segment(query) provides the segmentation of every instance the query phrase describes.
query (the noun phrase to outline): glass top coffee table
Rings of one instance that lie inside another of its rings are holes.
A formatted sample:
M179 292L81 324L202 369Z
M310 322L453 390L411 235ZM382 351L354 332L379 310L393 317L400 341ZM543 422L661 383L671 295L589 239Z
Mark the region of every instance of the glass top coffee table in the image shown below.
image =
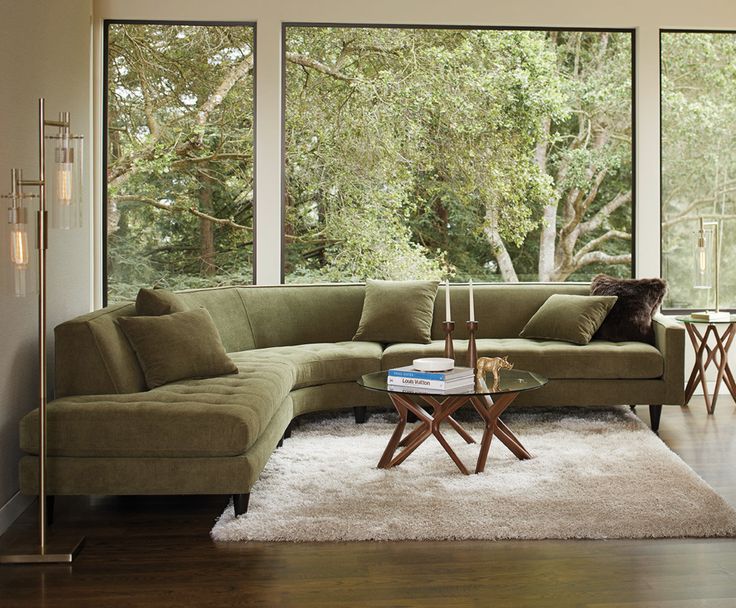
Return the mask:
M461 407L470 403L483 420L485 425L475 472L482 473L485 467L492 439L495 435L518 459L530 459L531 455L504 422L500 420L500 416L521 392L538 389L547 383L547 378L534 372L513 369L500 371L498 384L494 385L490 373L485 381L476 381L474 388L461 391L438 392L418 387L390 387L387 383L387 372L378 372L362 376L357 382L366 389L385 392L389 395L399 415L399 421L378 464L378 468L389 468L399 465L429 437L434 436L464 475L470 472L441 433L440 425L445 422L468 443L476 442L452 416ZM419 425L404 437L409 411L419 419ZM396 454L398 447L403 449ZM432 410L427 412L426 406Z

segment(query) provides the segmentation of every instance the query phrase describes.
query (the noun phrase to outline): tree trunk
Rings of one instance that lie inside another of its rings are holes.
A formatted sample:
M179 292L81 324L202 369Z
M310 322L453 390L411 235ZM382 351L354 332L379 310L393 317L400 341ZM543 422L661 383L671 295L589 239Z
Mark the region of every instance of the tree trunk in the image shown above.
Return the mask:
M519 280L510 257L500 236L497 231L493 230L486 233L492 245L495 257L502 276L505 282L518 282Z
M542 227L541 225L538 267L538 281L549 281L554 267L555 254L557 207L557 199L554 194L543 208ZM542 174L547 174L547 159L551 121L549 117L545 117L542 122L542 136L535 150L535 160Z
M550 281L554 270L556 233L557 205L557 201L555 200L544 206L543 210L542 223L540 235L538 270L538 277L539 281L544 282Z
M214 231L214 225L212 221L203 217L199 217L200 247L200 262L201 274L204 276L211 276L216 274ZM206 176L205 172L200 172L200 186L198 194L199 202L199 209L203 212L209 215L213 215L214 210L213 205L213 192L212 181Z
M287 188L284 194L282 225L284 249L284 259L282 260L284 277L288 276L294 270L293 265L290 261L291 257L289 253L289 245L292 243L295 230L290 220L291 215L290 210L294 203L294 200ZM283 170L286 171L286 166Z
M515 270L510 256L497 230L491 227L486 227L484 231L489 242L490 243L502 277L505 282L518 282L519 280Z
M317 245L319 249L318 259L319 267L324 268L327 264L325 253L327 246L327 232L326 228L327 218L327 212L325 203L326 197L320 196L317 203L318 213L318 223L320 235Z

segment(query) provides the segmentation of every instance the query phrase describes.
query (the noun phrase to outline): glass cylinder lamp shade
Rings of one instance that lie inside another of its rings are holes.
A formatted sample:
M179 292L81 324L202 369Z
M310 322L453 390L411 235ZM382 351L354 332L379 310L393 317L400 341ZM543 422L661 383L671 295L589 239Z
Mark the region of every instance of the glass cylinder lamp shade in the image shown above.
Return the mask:
M79 228L83 225L82 210L82 203L83 185L82 178L83 156L83 137L61 132L57 135L47 137L49 144L47 148L50 158L47 159L47 188L46 193L50 206L52 228L65 229Z
M25 297L27 293L27 272L29 267L30 257L28 234L27 210L18 199L12 199L13 203L8 210L8 239L10 250L11 275L10 279L12 294L16 297Z
M711 289L713 286L713 270L714 256L713 247L712 230L708 230L701 227L699 231L694 256L694 263L695 275L693 287L696 289Z

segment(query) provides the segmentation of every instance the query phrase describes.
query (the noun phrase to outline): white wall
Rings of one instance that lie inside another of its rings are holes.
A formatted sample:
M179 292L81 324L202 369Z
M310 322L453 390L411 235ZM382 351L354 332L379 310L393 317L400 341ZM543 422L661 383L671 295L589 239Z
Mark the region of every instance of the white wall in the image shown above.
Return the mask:
M74 131L83 134L89 143L91 90L90 73L91 0L0 0L0 55L2 83L0 87L0 193L5 194L10 190L10 168L22 168L26 178L37 178L37 98L46 97L48 118L56 118L60 110L70 111ZM37 406L38 397L37 332L37 309L35 296L17 300L4 293L0 296L0 464L0 533L29 501L18 496L19 420L27 412ZM89 310L92 302L91 256L92 232L90 218L87 213L85 231L50 232L48 272L48 315L50 328L62 321ZM2 242L0 264L7 264L6 243ZM2 199L3 212L0 221L6 221L4 209L9 201ZM83 200L89 201L90 187Z

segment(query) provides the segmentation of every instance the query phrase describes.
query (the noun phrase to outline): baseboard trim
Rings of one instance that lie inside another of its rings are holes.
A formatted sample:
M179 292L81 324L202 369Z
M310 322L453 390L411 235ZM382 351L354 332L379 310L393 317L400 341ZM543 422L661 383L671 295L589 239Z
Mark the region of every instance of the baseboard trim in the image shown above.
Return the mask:
M17 492L10 500L0 507L0 534L3 534L12 524L28 507L35 499L35 496L27 496Z

